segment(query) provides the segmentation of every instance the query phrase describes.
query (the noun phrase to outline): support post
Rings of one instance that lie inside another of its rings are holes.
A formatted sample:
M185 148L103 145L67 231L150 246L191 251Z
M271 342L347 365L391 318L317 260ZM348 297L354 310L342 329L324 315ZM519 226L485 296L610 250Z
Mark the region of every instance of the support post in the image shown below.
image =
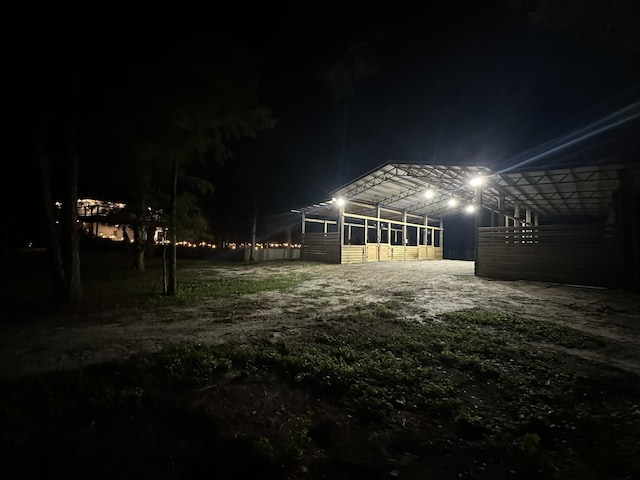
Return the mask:
M495 227L497 222L498 224L499 222L499 218L500 216L499 209L498 207L498 212L494 213L492 210L490 213L490 225L491 227Z
M342 263L342 254L344 243L344 215L345 209L344 205L339 207L338 229L339 231L339 262L337 263Z
M475 202L474 229L474 274L477 275L478 273L478 247L479 229L481 221L482 209L482 187L479 185L475 187L474 204ZM493 218L493 212L492 215Z
M381 211L379 203L378 205L376 205L377 228L377 240L378 246L381 242L381 226L380 217Z
M428 246L428 216L429 215L425 214L424 219L424 226L425 224L424 233L424 245L427 246Z
M519 230L516 229L521 226L520 217L520 207L518 203L517 202L514 206L514 226L513 243L518 243L522 240L519 234Z
M402 217L402 223L403 221L402 230L402 243L403 247L406 247L408 243L407 240L407 228L406 224L407 220L407 215L406 210L403 210Z
M364 240L365 248L368 243L368 219L364 219Z

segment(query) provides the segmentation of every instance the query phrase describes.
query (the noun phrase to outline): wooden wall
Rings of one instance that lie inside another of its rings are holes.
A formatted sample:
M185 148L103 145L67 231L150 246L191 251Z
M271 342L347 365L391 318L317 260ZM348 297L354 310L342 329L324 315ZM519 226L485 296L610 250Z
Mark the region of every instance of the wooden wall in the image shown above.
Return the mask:
M306 233L302 235L301 259L307 261L315 261L340 264L340 236L338 232L330 233Z
M418 259L428 259L430 260L435 259L439 259L439 260L443 259L443 251L442 247L426 246L420 246L418 252Z
M342 247L341 259L341 263L363 263L367 261L366 254L366 245L346 245Z
M302 247L300 251L300 258L305 261L317 261L329 263L361 263L375 261L432 259L442 259L442 248L430 246L397 246L385 244L379 245L375 244L361 245L343 245L340 250L340 241L338 232L330 233L304 233L302 240Z
M418 246L407 246L405 247L404 248L404 259L407 260L418 260L419 248Z
M533 227L479 227L478 234L476 272L477 276L509 280L532 280L615 288L624 288L629 281L630 272L623 255L621 234L619 229L611 225L597 224L599 225L550 225Z
M367 261L377 261L378 259L378 245L376 244L367 244Z
M341 263L359 263L375 261L435 259L442 259L442 249L437 247L427 246L429 247L386 245L369 244L367 245L347 245L342 247ZM378 253L382 257L378 260Z

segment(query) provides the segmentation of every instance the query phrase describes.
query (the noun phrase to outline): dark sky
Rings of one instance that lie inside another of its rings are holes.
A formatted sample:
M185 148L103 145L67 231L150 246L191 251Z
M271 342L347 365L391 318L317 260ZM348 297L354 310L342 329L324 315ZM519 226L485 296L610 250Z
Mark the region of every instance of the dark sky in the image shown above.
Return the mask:
M234 143L234 157L223 166L205 168L217 191L205 204L215 222L214 229L248 232L256 195L261 218L284 219L289 209L327 199L329 191L387 161L485 165L502 169L542 152L546 142L564 137L640 99L640 65L638 54L572 36L569 32L547 30L531 26L525 11L508 9L505 1L487 2L427 2L419 12L414 5L394 2L379 6L341 2L275 4L266 1L259 7L235 1L235 7L195 9L176 4L173 9L101 10L85 6L85 10L20 12L6 16L10 67L20 70L32 51L24 46L47 45L49 35L57 46L70 44L67 61L91 65L86 69L101 79L100 88L117 90L119 80L143 64L151 64L178 39L197 34L221 42L239 43L259 58L260 101L271 108L278 123L275 129L260 135L257 140ZM328 65L356 42L366 42L375 54L378 72L358 83L346 103L347 121L344 165L340 159L340 106L322 81ZM634 138L638 132L637 120L539 160L540 164L599 161L622 152L638 153ZM81 194L90 195L102 166L85 164ZM25 77L16 73L10 100L11 108L23 113L28 103L18 100ZM31 15L47 19L45 32L32 36L35 28L23 20ZM19 155L24 144L5 147L5 158ZM15 167L19 178L27 167ZM50 68L65 68L59 61Z
M640 99L640 63L636 54L574 37L567 31L551 31L532 27L525 12L507 9L506 2L493 2L442 2L422 11L401 3L373 10L332 8L302 14L293 10L281 14L277 24L267 24L260 52L264 55L265 99L280 122L276 129L263 137L255 151L270 167L262 180L269 184L268 204L275 212L328 198L329 191L389 160L454 164L481 164L500 169L546 151L544 144L564 137ZM347 103L347 131L344 167L340 168L340 109L320 78L329 60L360 39L368 43L377 55L378 73L358 83ZM593 137L538 161L542 165L599 161L623 151L636 150L638 122ZM226 167L230 178L244 168L242 162ZM234 181L229 181L223 195L233 197Z

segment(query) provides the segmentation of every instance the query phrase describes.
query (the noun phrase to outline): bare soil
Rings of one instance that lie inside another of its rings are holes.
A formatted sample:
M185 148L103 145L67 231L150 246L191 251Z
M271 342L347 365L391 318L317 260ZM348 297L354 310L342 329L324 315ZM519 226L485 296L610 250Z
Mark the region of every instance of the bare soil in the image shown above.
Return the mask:
M230 266L192 265L204 276L258 276L303 274L307 279L292 289L212 299L184 307L161 306L152 310L140 308L60 315L40 313L25 319L24 312L7 307L1 312L4 319L0 325L0 375L9 376L67 368L126 358L138 352L152 352L183 341L210 344L263 337L278 338L297 335L316 323L319 318L334 315L357 302L365 304L398 300L403 306L403 316L419 322L433 319L445 312L476 308L517 314L523 317L568 325L606 340L606 347L597 351L564 349L566 354L588 363L611 367L640 376L640 295L612 290L524 281L499 281L474 277L473 262L443 260L439 261L391 262L347 265L333 265L297 262ZM560 349L554 345L540 345L541 348Z
M157 294L158 265L141 276L116 265L119 257L86 257L87 298L72 310L53 308L41 299L47 279L35 268L16 274L0 300L0 461L7 472L21 471L24 478L260 478L277 480L427 478L619 480L639 477L639 456L640 295L618 291L534 282L505 282L474 277L472 262L446 260L339 265L294 262L223 265L200 262L181 262L182 295L168 299ZM143 355L173 346L159 355Z

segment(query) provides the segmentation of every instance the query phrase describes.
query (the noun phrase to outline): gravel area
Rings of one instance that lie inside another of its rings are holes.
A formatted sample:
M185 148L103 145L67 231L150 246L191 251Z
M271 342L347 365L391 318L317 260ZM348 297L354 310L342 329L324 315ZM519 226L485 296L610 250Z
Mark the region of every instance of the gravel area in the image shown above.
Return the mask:
M3 312L14 320L0 325L0 374L6 376L71 367L124 358L138 352L154 351L179 342L219 343L230 340L238 341L258 336L273 338L292 335L311 327L321 318L334 315L356 303L387 302L395 299L405 317L419 321L435 318L445 312L473 308L508 312L528 318L560 323L605 338L607 347L599 351L565 350L566 354L640 375L640 295L611 290L525 281L499 281L474 277L473 262L443 260L334 265L298 262L231 266L203 265L201 275L247 275L251 276L304 274L307 279L294 288L283 291L269 291L223 299L213 299L185 307L164 307L152 311L140 309L50 318L45 315L20 321L19 312ZM540 348L558 348L542 344Z

